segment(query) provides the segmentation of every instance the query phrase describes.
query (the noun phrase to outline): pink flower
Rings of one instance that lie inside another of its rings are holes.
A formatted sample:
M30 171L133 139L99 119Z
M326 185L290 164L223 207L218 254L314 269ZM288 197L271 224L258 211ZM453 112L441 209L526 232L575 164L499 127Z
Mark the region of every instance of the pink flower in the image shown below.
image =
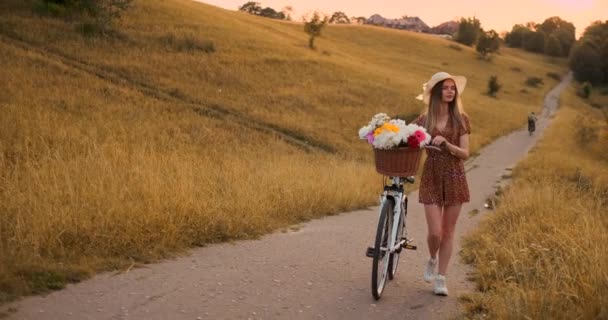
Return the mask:
M414 135L419 143L424 141L426 139L426 135L422 130L419 130L415 131ZM409 138L408 141L409 143Z
M375 139L374 135L374 131L371 131L366 135L368 143L373 144L373 143Z
M407 142L408 146L412 148L418 148L420 147L420 143L417 138L416 135L411 135L413 136L408 137Z

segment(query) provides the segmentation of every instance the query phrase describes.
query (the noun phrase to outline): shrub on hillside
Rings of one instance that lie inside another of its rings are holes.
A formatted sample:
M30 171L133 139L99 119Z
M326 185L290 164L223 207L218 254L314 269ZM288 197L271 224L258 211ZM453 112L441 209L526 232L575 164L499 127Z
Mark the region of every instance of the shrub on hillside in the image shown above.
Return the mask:
M75 19L79 23L81 31L85 34L107 33L113 30L113 23L120 18L122 13L129 8L133 0L37 0L34 5L38 12L44 12L49 13L55 16L69 16Z
M592 92L592 87L591 83L587 82L584 82L579 89L577 93L578 93L579 96L585 99L589 98Z
M502 86L498 83L497 76L491 76L488 82L488 94L493 97L496 97L496 95L500 89L501 87Z
M194 36L189 34L177 36L172 33L170 33L160 38L160 41L165 44L165 45L178 51L192 51L197 50L202 51L208 53L212 53L216 50L214 42L210 40L203 39L199 39Z
M557 73L553 72L549 72L546 74L547 76L548 77L558 81L561 81L561 76Z
M525 82L526 85L530 87L538 87L538 86L543 84L543 82L542 78L536 77L532 76L534 77L528 77Z

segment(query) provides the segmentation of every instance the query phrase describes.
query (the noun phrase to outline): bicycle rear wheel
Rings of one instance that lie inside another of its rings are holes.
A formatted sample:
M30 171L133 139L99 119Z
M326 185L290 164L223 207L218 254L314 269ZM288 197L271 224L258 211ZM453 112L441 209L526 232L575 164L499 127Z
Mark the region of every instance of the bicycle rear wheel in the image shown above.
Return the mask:
M388 273L389 260L390 256L389 252L389 241L394 203L392 199L387 198L382 204L375 241L372 265L372 294L376 300L380 299L385 286Z

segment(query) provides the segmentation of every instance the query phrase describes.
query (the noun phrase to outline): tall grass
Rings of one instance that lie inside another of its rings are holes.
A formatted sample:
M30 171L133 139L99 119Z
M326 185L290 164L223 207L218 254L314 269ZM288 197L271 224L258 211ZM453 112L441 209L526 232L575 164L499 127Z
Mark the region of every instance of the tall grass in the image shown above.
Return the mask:
M518 94L525 76L564 71L564 64L550 64L541 57L507 49L492 63L479 63L470 47L456 53L445 40L425 35L369 27L331 26L317 44L326 54L306 49L307 38L300 24L280 22L229 11L186 0L136 1L134 8L125 15L116 37L83 38L68 21L35 16L21 1L9 0L0 3L0 114L0 301L20 295L56 289L97 272L170 256L192 246L233 239L251 238L302 220L373 204L381 181L373 169L370 147L356 139L357 130L376 112L413 116L423 108L415 99L423 81L440 68L470 77L464 99L475 130L472 136L473 152L496 137L522 126L527 112L540 108L544 89L532 90L526 97ZM500 73L504 87L500 100L483 95L488 76ZM306 143L327 145L332 148L302 148ZM514 64L523 70L517 74L509 71ZM214 50L198 50L212 43Z
M479 273L475 276L481 293L464 297L471 318L484 316L495 319L604 319L608 317L608 221L606 210L608 203L608 159L606 147L608 140L608 127L600 111L592 108L576 97L574 88L570 88L565 97L562 108L540 144L526 160L514 169L515 180L504 195L500 207L483 222L481 228L467 239L463 253L465 260L475 264ZM582 135L584 131L594 131L597 137L590 139Z

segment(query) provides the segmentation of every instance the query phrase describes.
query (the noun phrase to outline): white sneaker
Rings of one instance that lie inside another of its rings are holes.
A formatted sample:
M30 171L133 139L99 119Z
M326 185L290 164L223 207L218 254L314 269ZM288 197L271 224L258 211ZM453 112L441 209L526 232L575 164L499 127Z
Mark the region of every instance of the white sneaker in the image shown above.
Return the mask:
M436 275L435 279L434 294L436 295L443 296L447 296L448 294L448 290L446 286L446 280L445 276L441 275Z
M425 269L424 276L424 280L429 283L432 282L435 277L435 268L437 264L437 259L430 259L427 263Z

